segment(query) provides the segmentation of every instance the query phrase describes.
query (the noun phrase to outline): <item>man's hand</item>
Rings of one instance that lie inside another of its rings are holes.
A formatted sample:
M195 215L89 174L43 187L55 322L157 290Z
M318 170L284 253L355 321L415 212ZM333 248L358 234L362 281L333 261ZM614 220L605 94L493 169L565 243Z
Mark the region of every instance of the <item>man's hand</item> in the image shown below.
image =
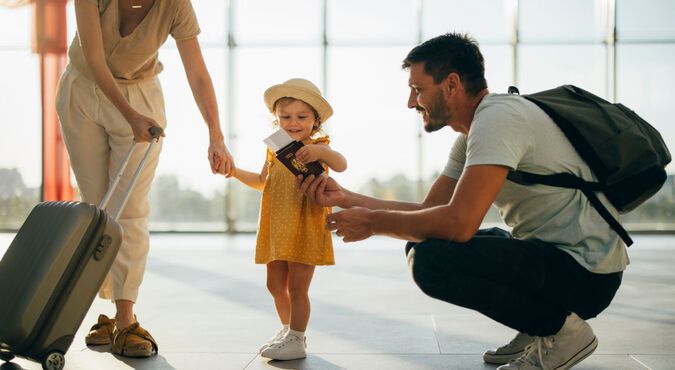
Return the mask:
M295 153L295 157L299 160L306 164L312 162L322 159L323 154L328 147L325 145L309 144L302 147Z
M208 158L210 165L213 174L222 174L229 178L234 175L235 167L233 158L222 140L211 141L208 150Z
M374 234L372 223L372 217L373 211L365 208L357 207L327 215L327 229L332 231L335 230L337 236L342 237L344 242L353 242L363 240L368 238Z
M329 207L338 206L342 208L349 208L350 206L347 200L347 191L340 186L333 178L323 175L316 177L313 175L307 176L303 181L303 175L298 175L295 182L314 204L325 207Z

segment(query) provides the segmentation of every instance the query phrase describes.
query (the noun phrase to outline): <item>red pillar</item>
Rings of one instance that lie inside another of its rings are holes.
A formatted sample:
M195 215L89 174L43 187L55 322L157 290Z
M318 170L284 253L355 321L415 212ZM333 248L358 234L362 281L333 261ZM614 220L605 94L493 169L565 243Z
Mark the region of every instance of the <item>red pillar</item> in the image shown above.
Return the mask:
M73 196L73 191L70 181L70 164L61 133L55 107L55 96L59 78L66 64L67 41L66 14L66 0L36 0L33 4L33 38L32 43L33 51L39 54L41 75L42 125L43 131L42 138L43 142L42 149L43 168L42 173L43 180L42 193L42 200L71 200Z

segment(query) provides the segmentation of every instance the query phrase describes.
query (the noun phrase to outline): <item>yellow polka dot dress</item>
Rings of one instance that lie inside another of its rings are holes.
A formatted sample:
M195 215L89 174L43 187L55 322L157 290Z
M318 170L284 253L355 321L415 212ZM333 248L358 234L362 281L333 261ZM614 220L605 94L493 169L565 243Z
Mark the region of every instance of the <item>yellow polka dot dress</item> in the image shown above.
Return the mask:
M255 263L264 264L277 260L295 262L310 265L334 265L334 258L331 234L326 228L326 215L330 212L330 208L320 207L313 204L295 184L295 177L276 157L275 153L268 149L267 154L268 175L265 182L262 197L256 246ZM306 144L329 143L328 137L321 137L313 140L309 140ZM326 172L328 168L324 165Z

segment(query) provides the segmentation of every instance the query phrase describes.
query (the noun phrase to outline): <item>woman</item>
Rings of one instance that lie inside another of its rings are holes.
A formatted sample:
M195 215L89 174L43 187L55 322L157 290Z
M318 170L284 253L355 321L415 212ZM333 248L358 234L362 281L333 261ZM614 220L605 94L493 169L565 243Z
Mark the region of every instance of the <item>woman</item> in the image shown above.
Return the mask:
M60 81L56 102L65 142L83 201L99 204L109 184L110 177L118 168L132 141L145 142L152 140L150 127L166 127L166 122L162 90L157 76L163 68L158 59L158 50L170 35L175 39L192 92L209 130L208 158L212 172L230 176L233 169L233 160L223 141L214 89L203 59L197 37L200 31L190 0L74 0L78 32L69 49L69 63ZM108 277L100 290L100 297L115 301L116 313L113 320L102 314L85 339L88 345L112 344L112 352L129 357L148 357L157 352L158 347L152 336L139 325L133 311L144 272L149 246L147 219L149 212L148 195L161 150L161 141L153 149L120 217L124 235L120 251ZM143 151L137 150L129 163L139 163ZM126 173L119 186L124 190L131 175Z

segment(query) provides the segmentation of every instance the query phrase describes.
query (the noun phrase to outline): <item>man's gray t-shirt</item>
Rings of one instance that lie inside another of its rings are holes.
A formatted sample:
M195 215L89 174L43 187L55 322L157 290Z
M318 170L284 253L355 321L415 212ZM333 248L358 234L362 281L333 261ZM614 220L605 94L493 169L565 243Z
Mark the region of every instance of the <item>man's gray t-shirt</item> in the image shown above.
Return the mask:
M459 180L464 167L489 164L540 174L570 173L589 181L597 180L588 166L577 153L559 128L541 109L531 102L521 97L512 95L487 94L477 108L468 135L460 135L453 146L443 175ZM574 257L579 263L590 271L598 273L610 273L624 270L629 261L624 243L592 206L581 191L542 185L523 186L506 180L494 203L505 223L512 228L512 234L519 239L537 239L554 244ZM602 194L597 194L615 218L619 214Z

